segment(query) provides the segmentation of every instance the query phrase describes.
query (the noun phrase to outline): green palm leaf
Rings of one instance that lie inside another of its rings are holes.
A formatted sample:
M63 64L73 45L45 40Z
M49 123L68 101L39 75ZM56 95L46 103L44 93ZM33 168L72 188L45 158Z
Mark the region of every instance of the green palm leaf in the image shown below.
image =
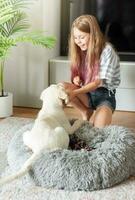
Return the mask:
M23 8L29 7L27 6L32 4L33 3L35 3L33 2L38 0L0 0L0 7L4 7L8 5L11 5L18 9Z
M38 31L36 32L29 33L28 31L29 27L28 18L24 10L27 6L37 0L0 0L0 84L1 94L4 95L4 85L3 81L4 65L4 61L8 56L12 47L17 46L18 43L25 42L29 42L35 45L39 45L45 48L53 48L56 41L57 40L53 37L49 36L45 36L43 33Z
M4 6L4 8L1 6L4 4L0 4L0 25L4 24L4 23L13 18L16 11L14 10L12 5L8 5Z
M24 31L27 31L30 26L28 22L27 15L23 12L18 11L18 13L17 11L13 18L6 22L5 26L4 24L4 29L5 29L8 35L6 36L14 35L12 34L17 34Z
M41 46L46 48L50 48L54 47L54 46L56 42L56 38L49 36L43 36L45 35L41 32L33 32L31 33L27 33L24 35L16 38L16 42L30 42L35 45L41 45Z
M26 14L22 9L26 7L31 3L35 1L36 0L0 0L0 12L1 10L3 14L0 15L1 17L2 22L1 21L0 25L2 24L2 26L0 28L0 33L3 35L8 37L10 35L17 34L23 31L27 31L30 26L28 22L28 18ZM13 16L12 18L9 14L13 14ZM6 16L7 13L8 15ZM4 20L3 18L4 16ZM5 22L7 23L4 23Z
M0 60L4 60L8 55L9 51L11 48L11 47L16 46L16 42L15 39L11 38L3 37L5 36L0 35Z

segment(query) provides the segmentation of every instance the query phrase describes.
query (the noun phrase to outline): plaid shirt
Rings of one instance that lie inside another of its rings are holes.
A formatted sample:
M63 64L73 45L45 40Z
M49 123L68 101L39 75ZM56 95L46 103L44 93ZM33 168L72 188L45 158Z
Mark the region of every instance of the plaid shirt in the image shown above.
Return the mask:
M99 75L101 80L102 78L103 82L103 87L105 87L110 90L114 90L115 89L119 86L120 82L120 62L119 58L117 54L113 48L109 43L107 43L101 54L100 61L100 70Z

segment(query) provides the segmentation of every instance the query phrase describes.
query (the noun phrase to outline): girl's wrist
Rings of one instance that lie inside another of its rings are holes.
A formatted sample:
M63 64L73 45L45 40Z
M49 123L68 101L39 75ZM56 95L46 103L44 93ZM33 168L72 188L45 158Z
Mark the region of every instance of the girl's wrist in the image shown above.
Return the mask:
M81 93L80 92L80 90L79 92L80 88L73 90L73 95L76 96Z

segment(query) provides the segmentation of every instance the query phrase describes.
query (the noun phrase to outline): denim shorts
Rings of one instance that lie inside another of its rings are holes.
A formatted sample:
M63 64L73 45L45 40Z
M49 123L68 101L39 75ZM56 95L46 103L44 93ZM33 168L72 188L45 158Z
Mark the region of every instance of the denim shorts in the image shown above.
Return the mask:
M89 105L91 109L96 110L97 108L98 107L104 105L109 107L110 109L111 107L112 112L115 110L116 106L116 101L115 96L116 90L111 91L104 87L100 87L95 90L91 92L89 92L87 93L89 100Z

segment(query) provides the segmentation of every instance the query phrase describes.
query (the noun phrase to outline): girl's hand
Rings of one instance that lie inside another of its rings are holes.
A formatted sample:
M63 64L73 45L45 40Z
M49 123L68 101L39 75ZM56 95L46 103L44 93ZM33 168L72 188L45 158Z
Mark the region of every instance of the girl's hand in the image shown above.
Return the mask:
M69 98L69 102L73 100L76 96L75 92L73 91L75 90L71 90L68 94Z
M61 83L64 88L66 93L68 94L69 100L69 101L73 101L71 100L74 99L77 95L76 91L80 88L81 88L81 87L71 83L65 82L63 83Z
M82 82L79 76L75 76L77 77L74 77L73 82L75 85L80 86Z

